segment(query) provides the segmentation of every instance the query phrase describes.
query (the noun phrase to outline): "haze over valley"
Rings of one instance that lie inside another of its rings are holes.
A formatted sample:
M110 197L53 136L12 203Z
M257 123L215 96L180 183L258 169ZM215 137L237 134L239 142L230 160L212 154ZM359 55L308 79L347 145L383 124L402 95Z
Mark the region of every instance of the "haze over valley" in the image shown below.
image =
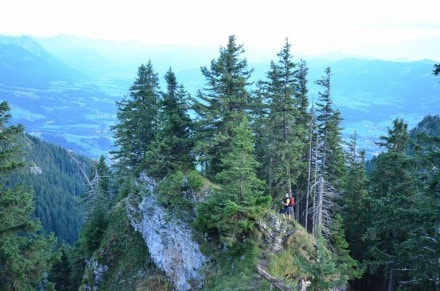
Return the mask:
M101 155L107 156L114 142L110 128L116 122L116 102L122 100L136 76L137 68L150 60L164 88L164 74L170 67L176 74L177 80L194 97L203 86L204 80L199 67L208 66L222 44L216 49L200 46L144 45L139 43L92 40L87 38L63 36L46 38L16 37L2 36L0 40L0 93L2 98L10 102L14 121L24 124L27 132L95 159ZM404 61L400 62L340 55L307 58L294 55L296 61L305 60L309 68L309 99L311 104L317 98L319 88L313 83L320 78L327 66L332 68L331 94L335 107L341 111L345 137L357 133L360 147L366 148L369 157L379 152L374 143L395 118L403 118L412 128L427 115L437 115L440 111L440 88L438 80L431 74L435 60ZM265 80L271 61L276 59L277 50L272 55L263 57L252 51L248 54L244 43L245 54L250 68L254 69L252 81Z

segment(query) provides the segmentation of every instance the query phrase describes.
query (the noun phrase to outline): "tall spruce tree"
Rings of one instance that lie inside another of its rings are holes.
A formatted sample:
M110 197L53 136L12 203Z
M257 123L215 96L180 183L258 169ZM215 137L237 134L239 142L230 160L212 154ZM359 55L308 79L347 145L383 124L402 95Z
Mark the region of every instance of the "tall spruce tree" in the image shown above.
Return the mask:
M371 218L365 210L368 208L367 203L368 194L367 189L367 176L365 166L365 151L363 150L358 151L357 144L357 135L355 133L347 144L346 159L346 170L340 186L341 192L342 208L342 212L346 233L347 240L350 245L351 252L354 258L361 261L365 256L365 246L362 237L370 223Z
M325 234L329 234L337 199L340 189L338 187L344 172L344 155L342 147L342 137L340 124L341 120L340 112L334 109L332 105L331 92L331 68L326 68L324 76L315 82L323 88L319 92L318 101L316 105L316 117L313 119L315 127L313 130L314 135L312 147L309 151L309 156L314 155L310 164L313 168L312 174L309 180L311 182L310 190L313 214L312 219L312 230L315 235Z
M145 169L145 154L150 148L151 144L155 141L158 122L158 103L160 98L158 77L154 70L150 60L146 65L141 65L138 69L137 76L129 91L129 95L120 102L117 103L118 108L117 117L119 123L112 127L115 139L115 145L119 148L112 152L119 168L122 172L128 171L136 176Z
M188 94L183 87L177 83L176 76L170 68L165 77L167 89L160 103L159 118L159 125L156 140L148 152L146 157L147 171L151 176L158 178L162 178L169 174L179 170L184 171L190 170L194 168L192 153L193 145L192 132L193 128L192 121L188 113Z
M335 272L341 274L341 275L338 281L338 286L346 286L349 280L360 278L362 274L362 272L358 265L358 263L350 254L349 244L346 239L345 230L343 227L343 219L340 214L336 214L335 217L331 232L330 241L331 246L330 249L333 250L334 259L336 264L337 272Z
M216 174L222 171L222 159L231 149L232 138L231 136L233 128L237 126L241 121L242 113L249 110L249 94L246 87L250 84L249 80L252 70L248 69L247 60L241 57L244 52L243 46L236 43L236 37L232 35L229 39L227 46L220 48L220 55L216 60L212 60L209 68L203 66L201 70L206 80L206 85L203 91L199 91L197 98L192 101L194 101L193 108L197 114L197 142L196 149L198 161L204 173L210 178L214 178Z
M40 234L41 226L39 221L31 218L34 210L33 203L33 196L29 189L23 186L17 186L13 188L0 187L0 290L30 290L34 289L49 269L51 265L53 257L52 252L52 246L55 241L54 235L47 237ZM11 116L9 112L10 108L7 102L0 102L0 179L2 179L8 174L23 167L24 163L19 156L17 144L17 140L23 131L22 125L7 125Z
M253 244L254 238L257 223L268 208L271 201L270 196L263 194L264 182L258 179L256 175L256 171L258 164L254 156L254 150L253 137L246 116L242 114L242 121L232 131L232 142L230 152L225 155L222 160L223 170L217 174L217 180L220 184L221 189L213 196L203 203L198 208L198 215L196 223L200 228L206 231L216 230L223 242L228 248L239 250L245 245Z
M268 151L266 164L272 167L267 169L271 174L273 183L268 185L273 196L279 198L286 193L292 196L293 192L292 187L297 183L297 179L304 168L301 159L305 145L305 129L302 123L303 98L306 93L305 83L299 83L297 64L293 62L293 57L290 52L291 48L290 44L287 39L284 46L278 54L278 63L272 62L270 71L268 73L267 92L270 105L269 107L270 111L267 128L270 133L270 141L268 145Z
M406 265L410 266L406 272L405 280L403 285L412 289L425 290L437 290L440 283L440 267L438 263L440 256L440 172L438 168L440 164L440 136L431 136L421 133L414 138L414 143L413 147L417 168L415 177L419 183L419 193L413 201L413 204L408 211L411 218L410 222L412 226L409 232L408 239L399 247L398 258ZM428 132L433 129L427 129Z
M250 124L255 138L255 157L259 164L257 171L258 178L267 182L268 186L273 184L272 166L268 148L270 143L271 135L268 129L268 119L270 110L269 107L267 95L267 87L266 82L260 80L256 84L256 90L251 94L250 103L251 107L250 114Z
M438 167L440 160L439 148L440 140L432 130L437 127L434 123L432 128L424 124L422 131L435 135L417 134L413 131L412 139L408 139L407 125L402 119L397 119L393 121L393 127L388 129L388 135L382 136L379 145L385 147L386 152L380 154L372 163L372 171L369 177L369 196L363 212L368 213L369 219L366 231L363 236L364 244L368 246L364 252L364 262L369 268L370 274L358 284L364 286L373 280L383 282L381 288L409 290L438 290L440 269L438 263L440 255L439 240L440 198L440 178Z
M401 120L395 119L393 123L393 127L388 129L388 136L381 136L380 145L386 148L387 152L381 154L376 158L375 168L369 178L369 192L371 196L367 204L371 220L363 239L368 246L368 265L372 273L381 274L387 274L388 284L392 287L394 280L392 276L396 277L396 270L412 268L412 264L399 259L399 254L403 243L409 238L412 231L412 219L411 210L414 206L417 199L418 188L416 178L416 164L413 157L407 155L408 141L407 125ZM402 272L401 275L407 276Z
M298 81L298 87L296 91L296 96L298 107L298 111L299 115L296 120L297 126L303 132L297 137L302 145L300 161L299 176L297 180L296 188L297 198L295 206L295 213L299 222L305 225L307 210L306 210L309 191L310 183L309 185L310 180L309 169L311 172L310 163L311 161L310 142L313 136L313 129L311 112L309 112L308 87L308 68L305 61L301 60L298 65L297 75Z
M55 290L74 290L72 284L70 284L69 277L71 273L71 268L70 263L69 256L71 249L68 245L64 245L60 247L60 256L59 260L54 263L48 275L48 279L54 286Z
M316 109L318 154L317 166L325 181L330 182L333 186L337 186L337 182L342 176L344 169L344 156L342 146L342 129L340 126L342 119L339 111L333 108L333 102L331 98L331 69L326 67L323 78L315 82L323 88L319 93L318 101L316 105Z

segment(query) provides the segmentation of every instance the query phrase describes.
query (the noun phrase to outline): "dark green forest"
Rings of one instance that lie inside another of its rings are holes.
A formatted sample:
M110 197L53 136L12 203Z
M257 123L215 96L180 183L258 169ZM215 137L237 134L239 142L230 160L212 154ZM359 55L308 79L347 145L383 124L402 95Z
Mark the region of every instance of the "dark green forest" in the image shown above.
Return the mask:
M104 157L94 162L44 143L34 137L24 136L24 155L15 154L17 144L10 136L22 137L23 127L7 124L9 117L7 102L2 103L0 169L1 177L11 179L0 190L0 259L5 263L0 269L0 289L37 288L71 290L93 286L103 290L117 290L116 285L134 291L139 284L128 281L138 266L150 274L142 283L150 289L173 290L173 285L153 263L141 238L129 225L125 210L132 200L142 200L139 182L146 177L155 181L154 193L163 207L190 224L210 261L205 268L205 281L202 290L267 290L273 286L281 290L297 290L302 282L308 282L308 290L331 290L344 287L355 290L439 290L440 152L440 116L427 116L411 131L403 119L397 119L390 124L386 135L377 137L377 144L383 151L369 161L357 144L355 131L349 140L343 140L341 124L343 117L332 101L332 70L327 67L319 80L309 80L307 63L294 57L291 44L287 40L268 68L265 79L251 84L252 68L248 68L243 45L238 44L235 36L230 36L227 43L209 65L200 69L206 83L191 97L170 68L164 77L165 89L160 89L160 79L151 62L140 65L127 95L117 102L117 121L113 128L116 150L111 152L111 166ZM285 242L279 256L270 252L270 247L262 243L264 235L258 225L272 215L280 217L281 201L285 194L295 198L294 221L282 221L303 237L293 236ZM83 263L93 258L110 267L102 279ZM308 92L309 82L315 82L320 88L317 99L312 102ZM34 270L17 266L20 261L27 265L33 260L40 264L39 271L28 277ZM26 164L28 168L12 177L9 172ZM258 277L257 272L262 265L271 276ZM201 199L190 199L188 193L205 193ZM47 231L43 235L35 216L41 220ZM48 232L54 232L59 240L57 248L50 249L56 238ZM21 221L9 214L19 210ZM45 169L50 173L36 181ZM10 243L18 238L24 246ZM27 201L22 206L10 201ZM36 209L33 213L32 192ZM24 254L33 249L30 256ZM438 74L437 65L433 73Z
M62 148L45 142L36 137L28 135L23 135L20 139L20 144L24 159L26 163L26 167L20 171L10 175L5 182L5 186L9 187L21 184L31 188L34 194L35 216L39 218L46 233L52 232L60 239L72 245L78 238L80 227L84 220L82 206L81 195L85 193L86 187L84 178L81 172L89 173L93 161Z

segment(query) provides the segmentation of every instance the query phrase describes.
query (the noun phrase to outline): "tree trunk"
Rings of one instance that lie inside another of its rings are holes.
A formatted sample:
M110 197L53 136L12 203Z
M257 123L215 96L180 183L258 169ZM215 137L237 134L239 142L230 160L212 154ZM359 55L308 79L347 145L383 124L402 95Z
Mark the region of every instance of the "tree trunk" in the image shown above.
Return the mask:
M319 182L319 186L317 202L317 210L316 208L317 214L317 223L316 221L318 231L321 231L322 221L322 216L323 198L324 182L323 178L321 175ZM315 232L315 236L317 235Z
M392 291L392 282L393 284L392 271L394 270L390 269L389 273L388 282L388 286L387 291Z
M312 122L310 122L310 130L309 147L308 166L307 186L306 195L305 215L304 227L308 232L308 225L309 207L309 203L311 187L311 181L312 161L312 143L313 139L312 128Z
M279 290L283 291L287 291L292 290L292 289L279 279L273 276L266 271L259 265L258 264L257 269L258 273L265 279L269 282Z

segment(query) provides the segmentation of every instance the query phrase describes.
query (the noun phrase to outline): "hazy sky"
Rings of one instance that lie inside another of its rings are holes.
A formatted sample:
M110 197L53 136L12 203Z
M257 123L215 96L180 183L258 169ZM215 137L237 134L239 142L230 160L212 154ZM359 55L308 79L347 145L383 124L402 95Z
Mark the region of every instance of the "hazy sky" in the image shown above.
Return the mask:
M336 52L392 59L420 59L427 58L440 61L440 0L420 0L416 1L398 0L265 0L159 0L154 1L126 0L121 1L67 0L5 0L0 2L0 34L17 35L51 36L60 34L81 35L93 38L121 40L135 40L148 44L174 44L218 46L226 44L228 35L235 34L239 43L244 44L246 50L275 53L280 50L287 36L293 45L293 54L301 56Z

